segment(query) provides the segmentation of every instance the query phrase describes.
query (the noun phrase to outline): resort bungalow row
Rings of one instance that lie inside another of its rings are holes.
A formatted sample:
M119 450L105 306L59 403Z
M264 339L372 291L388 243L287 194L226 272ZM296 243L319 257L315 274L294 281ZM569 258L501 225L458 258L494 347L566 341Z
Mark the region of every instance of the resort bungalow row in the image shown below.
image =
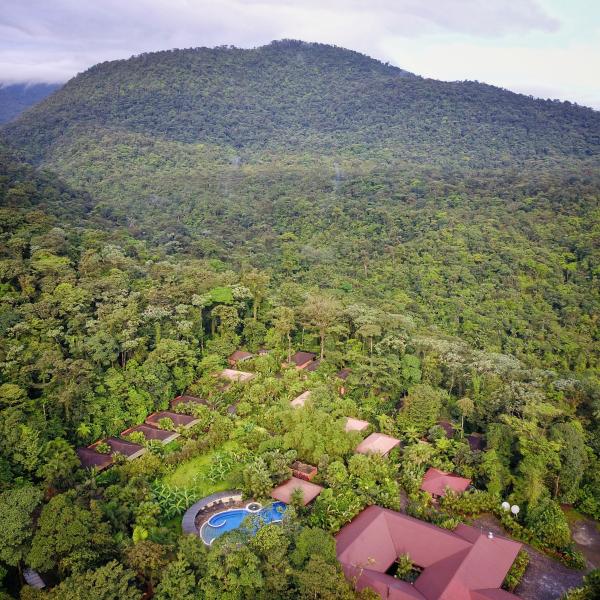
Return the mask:
M145 447L125 439L111 437L99 441L87 447L81 447L76 450L82 467L101 471L111 466L114 462L113 454L117 453L123 455L130 461L147 452ZM156 440L165 445L179 437L179 433L173 430L160 428L159 424L162 419L167 418L171 420L174 427L190 428L200 421L195 417L170 411L162 411L149 415L145 423L127 429L120 433L120 437L125 438L135 432L141 433L147 441ZM179 396L171 401L171 408L183 403L207 404L205 400L191 396ZM109 447L109 453L104 453L97 450L99 444L105 442Z

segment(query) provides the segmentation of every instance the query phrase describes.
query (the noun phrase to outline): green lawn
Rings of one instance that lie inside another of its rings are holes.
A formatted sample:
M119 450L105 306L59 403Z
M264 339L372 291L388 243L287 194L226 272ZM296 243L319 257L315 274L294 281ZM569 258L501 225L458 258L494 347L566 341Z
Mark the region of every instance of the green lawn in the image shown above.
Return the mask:
M233 450L237 448L236 442L227 442L218 449L196 457L179 465L171 475L165 478L165 483L180 488L189 488L193 487L203 497L216 492L234 488L235 486L231 480L227 479L213 483L202 476L207 474L211 464L213 455L218 451L227 450ZM197 479L194 486L194 477Z

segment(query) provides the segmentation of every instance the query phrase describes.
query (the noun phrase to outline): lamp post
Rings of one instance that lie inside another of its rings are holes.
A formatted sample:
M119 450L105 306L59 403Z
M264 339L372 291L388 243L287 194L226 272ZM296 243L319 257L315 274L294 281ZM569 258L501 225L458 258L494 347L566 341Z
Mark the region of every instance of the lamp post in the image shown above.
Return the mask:
M503 501L501 504L501 508L506 512L511 512L514 517L516 517L520 511L520 507L516 504L511 506L511 504L507 501Z

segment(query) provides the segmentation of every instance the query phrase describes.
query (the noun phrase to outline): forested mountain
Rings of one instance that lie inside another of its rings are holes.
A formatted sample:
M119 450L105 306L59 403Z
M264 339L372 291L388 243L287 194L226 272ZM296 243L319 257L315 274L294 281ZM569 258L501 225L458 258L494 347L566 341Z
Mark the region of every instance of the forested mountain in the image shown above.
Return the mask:
M95 198L97 213L172 252L220 259L237 266L247 262L296 279L388 303L450 333L461 335L477 347L515 353L535 364L578 370L597 363L593 347L597 322L598 209L600 113L570 104L537 100L475 82L447 83L424 79L351 51L325 45L286 41L251 50L224 48L159 52L94 66L3 130L10 144Z
M369 592L355 592L340 571L332 535L370 504L378 504L451 529L484 513L513 537L537 548L536 575L543 560L558 560L572 568L591 569L573 542L567 519L600 518L600 168L600 113L570 104L538 100L474 82L445 83L422 78L345 49L284 40L250 51L230 47L159 52L94 66L2 129L0 153L0 532L0 595L33 600L110 599L275 598L371 599ZM239 487L247 498L267 502L272 488L289 478L295 458L319 467L316 482L326 488L309 508L294 498L283 527L227 534L207 549L196 536L181 536L181 515L195 500L214 492ZM162 422L182 435L166 445L124 432L169 405L179 393L200 397L202 402L177 408L199 419L188 431ZM110 436L123 436L144 446L147 454L130 462L115 452L113 467L100 474L82 469L74 449ZM476 490L435 503L418 488L429 466L470 478ZM348 415L368 422L368 429L397 437L403 444L388 457L354 454L360 435L344 429ZM242 368L255 374L248 384L226 386L215 377L238 347L255 354ZM297 348L323 355L311 373L284 366ZM23 586L23 569L34 568L49 582L50 592ZM503 585L514 590L528 563L521 554ZM304 409L292 409L289 402L306 389L312 391ZM502 499L521 505L518 518L501 511ZM590 598L596 581L592 575L574 598ZM581 581L581 572L572 570L568 581ZM337 373L345 367L344 394Z
M53 92L61 87L60 84L52 84L41 83L37 84L16 84L0 85L0 124L4 123L18 116L28 108L45 98Z
M177 50L140 55L124 61L101 63L70 81L63 89L5 131L11 140L27 147L37 158L44 158L53 145L82 126L122 129L173 141L210 143L242 150L324 151L347 150L354 154L375 149L385 150L387 155L429 162L434 160L467 161L477 166L508 158L528 159L549 156L585 156L598 154L600 118L597 112L565 103L537 100L486 85L472 82L447 83L421 78L354 52L331 46L280 41L251 51L233 48Z

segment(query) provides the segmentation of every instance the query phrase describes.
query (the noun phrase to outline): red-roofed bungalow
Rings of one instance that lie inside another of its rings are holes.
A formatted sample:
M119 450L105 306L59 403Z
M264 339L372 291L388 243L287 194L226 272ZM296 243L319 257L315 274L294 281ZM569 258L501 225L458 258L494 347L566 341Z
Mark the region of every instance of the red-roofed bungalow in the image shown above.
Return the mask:
M456 493L463 493L470 485L472 480L444 472L432 467L428 469L425 475L420 489L430 494L435 498L443 497L448 489Z
M381 433L372 433L358 445L355 451L358 453L364 454L377 453L386 456L394 448L400 444L400 440Z
M291 465L292 471L292 475L297 478L306 480L311 481L317 476L318 470L316 466L300 462L301 461L296 461Z
M367 421L354 418L350 417L346 417L345 432L356 431L360 432L365 430L369 427L370 423Z
M304 407L304 406L306 402L310 397L312 393L310 390L304 392L290 402L290 405L294 408L299 408Z
M300 370L304 369L314 361L316 360L317 356L315 353L302 351L297 351L291 358L291 365L293 365Z
M320 494L323 489L321 486L296 477L293 477L272 490L271 497L287 504L290 504L293 492L298 489L302 491L303 495L303 505L306 506Z

